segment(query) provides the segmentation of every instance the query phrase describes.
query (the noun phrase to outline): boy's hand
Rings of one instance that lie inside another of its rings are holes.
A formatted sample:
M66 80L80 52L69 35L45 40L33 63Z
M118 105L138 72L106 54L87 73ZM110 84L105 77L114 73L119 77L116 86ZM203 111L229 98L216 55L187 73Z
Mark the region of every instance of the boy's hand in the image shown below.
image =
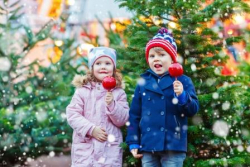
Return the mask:
M177 80L178 81L174 81L173 84L175 94L178 96L181 94L182 94L183 90L183 86L181 82Z
M103 142L107 140L107 136L108 136L105 130L106 129L104 129L100 127L95 127L92 133L92 136L96 139L101 142Z
M138 154L138 149L132 149L131 152L135 159L136 158L139 159L137 158L142 158L143 154Z
M105 99L105 101L107 105L111 104L111 103L113 100L113 96L112 92L107 92Z

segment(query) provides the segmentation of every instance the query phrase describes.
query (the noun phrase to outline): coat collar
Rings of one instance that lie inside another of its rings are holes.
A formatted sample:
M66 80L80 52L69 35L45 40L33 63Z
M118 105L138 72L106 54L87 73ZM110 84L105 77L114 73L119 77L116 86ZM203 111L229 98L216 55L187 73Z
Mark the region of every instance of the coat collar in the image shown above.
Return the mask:
M107 92L107 91L102 85L102 83L92 82L90 83L89 81L88 83L82 86L83 87L90 89L94 89L98 87L98 90L100 90L100 92ZM111 92L117 88L114 88L110 90Z
M150 69L144 73L140 76L146 80L146 83L145 88L152 91L163 95L163 90L167 88L173 84L174 80L174 78L170 76L168 72L167 72L162 76L160 76L156 74ZM159 79L159 84L158 82Z

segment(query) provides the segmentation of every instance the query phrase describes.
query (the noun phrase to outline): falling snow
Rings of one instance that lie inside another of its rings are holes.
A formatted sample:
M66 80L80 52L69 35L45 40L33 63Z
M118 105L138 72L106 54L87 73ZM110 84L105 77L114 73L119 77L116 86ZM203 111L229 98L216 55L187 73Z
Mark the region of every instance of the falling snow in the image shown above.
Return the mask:
M226 137L227 136L229 131L229 127L227 123L225 121L219 120L215 122L213 126L213 133L217 135L218 136L222 137Z
M10 67L11 67L11 63L9 59L5 57L0 57L0 71L9 71Z

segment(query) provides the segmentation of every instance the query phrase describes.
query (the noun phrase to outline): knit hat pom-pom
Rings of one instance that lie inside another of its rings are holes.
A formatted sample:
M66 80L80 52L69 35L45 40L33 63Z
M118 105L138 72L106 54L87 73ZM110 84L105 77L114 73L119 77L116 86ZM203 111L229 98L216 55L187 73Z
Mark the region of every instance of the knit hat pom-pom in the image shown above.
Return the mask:
M161 34L168 33L168 30L165 28L163 27L159 29L158 32L159 33Z
M167 29L163 27L159 29L158 32L159 33L163 35L163 34L167 34L171 36L172 38L173 36L173 34Z

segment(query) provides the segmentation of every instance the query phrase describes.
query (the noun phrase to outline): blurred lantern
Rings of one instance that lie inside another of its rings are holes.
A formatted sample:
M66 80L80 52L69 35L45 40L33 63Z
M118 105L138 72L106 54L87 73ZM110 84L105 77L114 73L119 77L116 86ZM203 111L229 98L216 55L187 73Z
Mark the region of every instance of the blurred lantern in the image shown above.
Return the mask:
M119 18L121 19L114 20L110 25L110 27L112 30L117 32L120 33L124 32L125 28L126 30L127 25L131 24L131 21L127 19L125 19Z
M161 23L162 25L162 20L156 20L155 23L158 27Z
M67 5L71 6L75 4L75 0L66 0L66 5Z
M117 28L116 27L115 23L112 23L111 26L110 26L113 31Z
M233 30L231 29L229 29L227 33L229 34L227 35L232 35L233 34Z
M201 34L202 30L201 28L197 27L196 30L197 34Z
M157 25L158 26L163 23L162 19L161 19L158 17L154 17L153 20L156 26Z
M49 17L53 17L55 18L59 17L60 13L61 15L62 10L62 6L63 0L52 0L51 3L51 4L48 14Z
M152 17L148 17L140 16L139 19L140 20L146 23L148 27L149 26L154 24L153 23Z
M61 40L56 40L55 39L54 44L59 47L63 45L65 43Z
M172 22L169 22L169 27L173 29L175 29L177 27L176 23Z
M85 43L83 44L81 44L81 45L77 47L77 54L83 56L87 56L90 50L90 49L94 48L94 45Z
M234 15L233 16L233 23L237 24L241 24L241 23L245 22L245 21L244 17L238 14Z
M49 48L47 51L47 54L50 61L54 64L58 62L61 58L62 54L63 56L63 51L58 47L57 46L53 48Z

